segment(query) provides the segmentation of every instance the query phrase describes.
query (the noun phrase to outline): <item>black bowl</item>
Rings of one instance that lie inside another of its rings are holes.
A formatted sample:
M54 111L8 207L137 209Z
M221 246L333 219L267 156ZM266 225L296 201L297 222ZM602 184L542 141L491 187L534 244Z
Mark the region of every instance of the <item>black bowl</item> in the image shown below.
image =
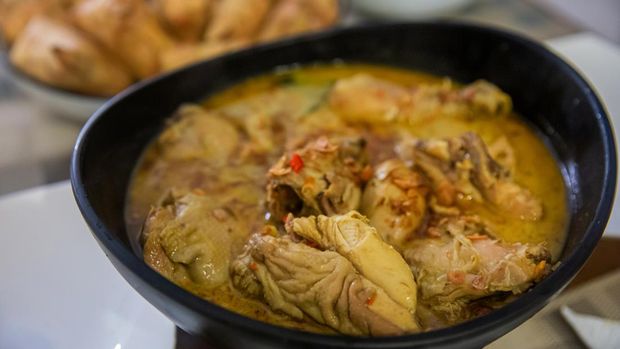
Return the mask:
M543 46L517 35L477 26L446 22L390 24L341 29L250 49L194 65L133 87L117 96L95 113L82 130L73 153L71 177L75 198L96 239L114 265L127 281L150 302L187 332L207 336L224 347L256 347L263 343L274 347L304 347L407 348L421 346L454 347L480 347L506 333L536 313L574 277L589 256L602 235L612 207L616 177L616 153L611 127L604 108L591 87L575 70ZM278 327L243 317L193 295L172 283L147 266L139 255L132 251L123 218L126 193L132 171L144 149L163 127L165 119L183 102L196 101L254 75L269 72L281 65L327 62L336 60L385 64L415 69L446 76L465 82L483 78L496 84L513 97L515 109L533 125L555 153L563 171L570 205L568 236L559 267L549 276L515 301L488 315L446 329L397 337L364 338L312 334Z

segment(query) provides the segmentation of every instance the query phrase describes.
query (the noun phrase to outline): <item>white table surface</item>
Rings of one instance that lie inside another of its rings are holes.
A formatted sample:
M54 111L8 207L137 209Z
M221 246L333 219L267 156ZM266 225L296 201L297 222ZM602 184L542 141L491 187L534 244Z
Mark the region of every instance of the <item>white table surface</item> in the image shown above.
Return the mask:
M174 325L135 291L117 272L92 237L77 208L68 181L56 184L27 190L0 198L0 304L0 349L62 349L71 348L94 349L127 349L132 348L173 349L175 329Z

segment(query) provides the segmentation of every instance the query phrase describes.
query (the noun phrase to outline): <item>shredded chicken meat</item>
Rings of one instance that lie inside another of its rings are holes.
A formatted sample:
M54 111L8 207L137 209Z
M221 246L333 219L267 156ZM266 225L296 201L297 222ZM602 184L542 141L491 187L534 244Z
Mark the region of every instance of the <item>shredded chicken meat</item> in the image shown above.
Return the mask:
M515 182L509 170L503 167L490 156L485 144L477 134L469 132L458 137L443 139L432 139L428 140L410 139L401 143L397 150L401 158L407 160L425 173L431 182L438 206L455 206L457 202L464 203L468 201L480 202L485 199L506 213L527 220L539 220L543 214L542 202L529 191Z

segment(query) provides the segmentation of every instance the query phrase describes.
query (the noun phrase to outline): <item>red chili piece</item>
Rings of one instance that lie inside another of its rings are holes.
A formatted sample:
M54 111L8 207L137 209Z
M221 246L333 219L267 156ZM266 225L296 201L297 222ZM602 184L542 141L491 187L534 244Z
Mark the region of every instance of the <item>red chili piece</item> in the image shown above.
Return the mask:
M290 165L291 169L296 173L299 173L302 169L304 165L304 163L301 157L296 153L295 153L291 155Z
M375 302L377 295L378 294L374 293L366 300L366 304L369 306L373 304Z

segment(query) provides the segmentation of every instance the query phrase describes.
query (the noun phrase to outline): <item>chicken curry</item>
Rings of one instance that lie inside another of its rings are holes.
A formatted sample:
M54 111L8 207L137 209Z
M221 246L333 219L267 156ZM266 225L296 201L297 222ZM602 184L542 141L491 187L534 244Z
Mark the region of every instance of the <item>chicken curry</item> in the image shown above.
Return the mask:
M534 131L512 111L512 98L491 83L481 80L462 85L447 79L395 68L352 64L336 64L280 69L273 74L252 78L209 98L202 104L182 105L146 151L136 169L129 191L125 218L135 246L148 265L179 286L232 311L271 324L313 332L363 336L399 335L449 326L489 313L526 291L552 271L563 246L567 221L567 202L563 178L554 157Z

